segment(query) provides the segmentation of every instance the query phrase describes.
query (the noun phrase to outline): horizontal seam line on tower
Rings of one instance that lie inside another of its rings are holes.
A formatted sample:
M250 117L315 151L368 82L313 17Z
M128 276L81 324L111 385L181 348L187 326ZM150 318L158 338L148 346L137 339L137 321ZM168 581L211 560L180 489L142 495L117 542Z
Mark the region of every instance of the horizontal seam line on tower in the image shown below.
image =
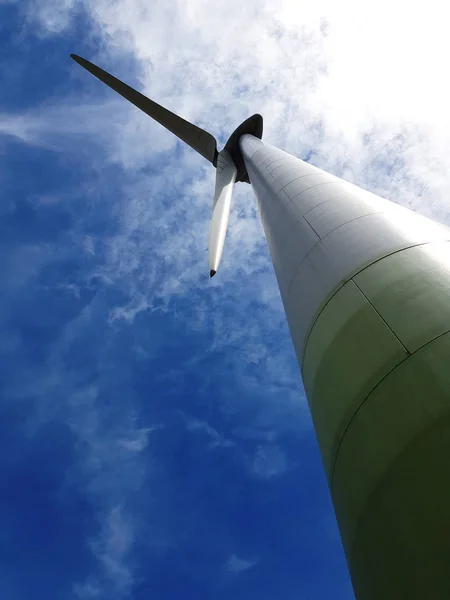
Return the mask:
M320 183L312 186L304 190L292 198L289 197L291 201L292 202L306 192L314 188L326 185L332 185L341 184L341 182L339 181L328 181L326 182ZM290 182L283 186L282 190L286 189L284 188L297 180L294 180Z
M414 354L409 353L402 360L391 368L376 384L361 401L355 410L352 416L349 420L344 430L340 440L336 447L336 451L334 455L333 463L331 472L330 483L330 488L331 492L333 491L334 479L335 471L338 455L342 445L344 439L351 425L357 414L365 403L368 398L387 377Z
M258 168L267 170L269 166L278 160L281 160L278 158L274 158L276 159L271 160L265 164L263 165L259 165Z
M414 354L428 345L437 339L450 332L450 327L449 329L435 336L420 346L413 352L410 354L412 355Z
M266 160L266 164L260 164L254 163L254 166L261 171L263 171L269 167L276 159L275 160L267 161Z
M286 187L295 181L302 179L311 175L311 173L307 173L306 175L301 175L295 179L294 179L285 185L275 194L275 199L282 191L291 204L293 200L288 196L286 192L284 191ZM325 185L327 183L336 183L333 181L327 181L323 183L318 183L317 185L313 185L294 197L296 198L305 192L313 188L321 185ZM261 204L263 199L270 195L271 190L269 188L262 197ZM280 201L280 212L281 210L282 204ZM268 174L271 175L271 173Z
M355 272L342 282L330 296L322 307L313 321L309 329L307 337L305 339L303 351L301 364L303 365L307 346L312 330L314 327L321 314L328 304L332 299L342 288L349 280L355 277L368 268L374 264L388 257L407 249L415 247L424 246L435 242L423 242L404 247L396 250L381 257L366 265L360 270ZM303 367L301 367L301 371L303 371Z
M321 173L308 173L303 175L302 175L284 184L280 191L284 190L287 186L303 178L308 177L319 175L322 175ZM324 182L317 184L313 185L306 189L301 192L296 196L293 198L296 198L305 192L313 188L324 185L328 183L338 183L336 182ZM329 175L327 173L323 173L323 175L327 175Z
M361 402L346 426L340 441L337 447L333 462L333 464L330 481L330 491L332 495L333 493L334 479L335 471L338 455L345 437L353 421L357 414L373 392L376 390L379 385L407 360L412 358L417 353L431 343L444 336L450 332L450 329L434 337L412 353L407 356L390 370L372 389ZM349 555L352 556L353 548L353 544Z
M303 215L302 216L306 218L307 215L314 210L325 203L334 200L340 199L342 196L336 196L338 197L333 197L327 198L311 208ZM343 196L344 198L345 196L345 195Z
M408 355L412 354L408 349L403 343L384 318L367 296L364 292L353 279L356 275L351 278L351 280L376 313L384 323L398 341Z
M365 215L361 215L343 223L330 231L326 235L322 237L318 236L319 240L308 252L302 259L296 268L292 277L289 284L288 291L288 295L289 295L291 288L293 282L303 261L307 258L317 245L324 241L327 237L342 227L362 218L371 216L375 214L382 214L390 211L382 211L378 213L369 213ZM301 218L304 218L308 224L312 227L305 215Z
M285 187L296 181L305 177L308 177L316 175L322 175L319 173L320 174L314 173L307 173L297 177L296 177L287 183L283 185L283 186L280 191L283 191ZM270 174L276 182L276 177L274 176L272 172L269 172L269 176ZM324 175L328 175L325 172ZM324 185L322 184L317 184L320 185ZM315 186L310 186L313 187L317 187ZM308 188L306 189L310 189L312 188ZM283 166L282 164L281 167ZM274 171L276 170L275 168ZM303 190L306 191L308 190Z
M326 235L322 237L319 234L320 241L324 241L327 237L340 228L362 218L378 214L382 214L390 211L377 211L379 212L367 213L353 218L348 221L337 226L333 229L329 231L328 231ZM312 226L308 220L306 215L304 215L305 220Z
M289 284L288 289L288 295L289 295L291 286L296 274L302 263L317 244L319 244L326 236L322 239L320 236L306 218L303 214L296 222L300 223L301 220L305 220L312 230L317 236L319 239L301 260L295 269L292 277ZM293 199L291 199L285 191L285 187L291 183L309 175L304 175L288 183L280 190L275 194L276 198L280 193L284 193L290 202L293 203ZM306 189L293 198L298 198L302 194L307 191L313 188L330 184L341 183L339 182L326 182L318 184ZM277 217L281 212L282 208L282 204L280 201L280 208L277 212ZM264 196L264 199L269 193L268 191ZM325 201L331 200L333 198L330 198Z
M274 168L271 174L277 170L282 168L285 167L289 167L293 168L293 166L289 160L290 159L284 159L284 162ZM329 175L331 174L324 172L326 171L320 172L307 173L306 175L320 175L322 174ZM295 160L300 160L302 159L295 159L291 162L294 162L295 166L297 166L297 164L295 164ZM307 162L308 166L312 167L312 165L309 165Z

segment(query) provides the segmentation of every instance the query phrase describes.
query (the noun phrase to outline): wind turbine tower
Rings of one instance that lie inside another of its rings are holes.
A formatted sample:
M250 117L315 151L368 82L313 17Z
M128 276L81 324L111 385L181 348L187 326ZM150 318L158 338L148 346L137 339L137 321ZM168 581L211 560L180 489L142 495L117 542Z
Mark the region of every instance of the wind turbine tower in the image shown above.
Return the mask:
M357 600L450 599L450 228L350 184L262 141L262 116L253 115L238 127L220 153L213 135L178 117L83 58L71 55L79 64L183 140L213 164L217 172L209 248L210 276L218 270L225 237L234 182L250 182L255 194L308 399Z

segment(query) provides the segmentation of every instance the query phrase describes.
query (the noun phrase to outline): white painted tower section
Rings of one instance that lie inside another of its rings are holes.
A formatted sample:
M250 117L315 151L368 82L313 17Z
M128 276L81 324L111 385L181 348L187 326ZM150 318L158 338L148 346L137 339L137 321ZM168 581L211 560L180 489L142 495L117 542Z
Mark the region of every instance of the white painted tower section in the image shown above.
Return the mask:
M240 146L256 198L298 358L301 366L306 339L314 321L329 298L346 282L369 265L383 257L405 248L436 241L450 240L449 228L347 182L299 159L252 136L246 135L240 139Z

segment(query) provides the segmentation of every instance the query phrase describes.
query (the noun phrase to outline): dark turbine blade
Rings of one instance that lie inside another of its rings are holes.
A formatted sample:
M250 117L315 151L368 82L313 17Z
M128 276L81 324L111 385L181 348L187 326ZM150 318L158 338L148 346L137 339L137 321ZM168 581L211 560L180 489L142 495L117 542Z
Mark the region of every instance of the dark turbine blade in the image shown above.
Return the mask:
M85 59L72 53L70 57L96 77L155 120L166 128L208 160L216 167L217 157L217 144L214 136L202 129L192 124L153 101L92 63Z

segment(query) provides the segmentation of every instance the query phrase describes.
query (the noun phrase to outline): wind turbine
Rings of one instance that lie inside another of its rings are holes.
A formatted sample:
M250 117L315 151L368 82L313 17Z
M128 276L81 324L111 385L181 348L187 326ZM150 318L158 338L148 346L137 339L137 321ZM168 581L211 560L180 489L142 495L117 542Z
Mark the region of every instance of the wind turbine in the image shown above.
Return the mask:
M209 244L210 276L216 274L222 253L234 184L240 181L252 184L263 224L310 407L357 600L450 599L450 232L449 228L329 174L262 141L262 116L255 114L239 126L219 153L214 136L172 113L83 58L71 55L78 63L188 144L216 167L216 181Z
M260 115L255 114L240 125L230 137L224 148L218 153L216 140L211 134L187 121L153 101L84 58L71 53L71 58L103 82L177 136L181 140L187 144L210 162L216 167L216 178L213 209L208 248L210 273L210 277L214 276L218 269L223 251L234 185L236 181L245 181L249 183L248 175L238 145L238 139L245 133L249 133L261 139L263 122Z

